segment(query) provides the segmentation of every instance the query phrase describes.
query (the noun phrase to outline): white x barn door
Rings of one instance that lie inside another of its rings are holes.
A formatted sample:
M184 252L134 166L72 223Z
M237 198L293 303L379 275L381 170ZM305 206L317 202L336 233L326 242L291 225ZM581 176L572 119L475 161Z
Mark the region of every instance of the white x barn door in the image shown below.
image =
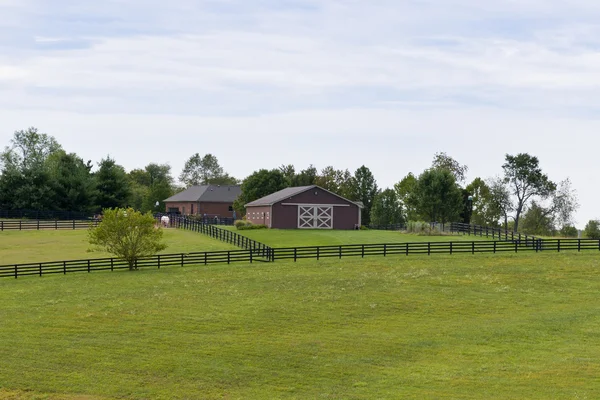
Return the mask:
M303 229L333 229L333 207L329 206L298 206L298 228Z

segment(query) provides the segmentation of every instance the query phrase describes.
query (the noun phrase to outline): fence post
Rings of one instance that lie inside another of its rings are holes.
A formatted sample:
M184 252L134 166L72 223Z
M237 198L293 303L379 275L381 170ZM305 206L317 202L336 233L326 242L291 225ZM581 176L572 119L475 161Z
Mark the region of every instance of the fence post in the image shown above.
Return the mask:
M181 257L181 265L183 268L184 264L184 255L182 252Z
M66 261L63 261L63 274L66 275Z
M58 220L55 220L55 230L58 230L58 222L57 224Z
M204 264L207 265L207 252L204 252Z
M342 247L340 244L339 249L339 259L343 258L342 257Z
M582 251L581 250L581 239L578 239L578 252Z
M561 248L561 241L562 240L558 239L557 244L557 251L560 252Z
M409 254L409 245L410 244L406 243L406 256L410 255Z
M39 275L41 278L42 274L42 263L39 263Z
M494 243L493 247L493 251L494 255L496 253L496 249L497 243L496 241L492 242Z
M454 254L453 253L453 242L450 242L450 255Z
M427 243L428 247L428 256L431 255L431 242L429 242Z
M472 254L475 254L475 243L473 240L472 245Z
M37 223L37 230L41 229L40 228L40 221L38 218Z
M317 246L317 260L321 259L320 258L320 248L321 247Z
M15 272L15 279L19 278L18 277L18 265L15 265L14 274Z
M22 230L22 222L20 219L19 224L19 230Z
M385 258L387 254L387 244L384 244L384 249L383 254Z
M227 264L230 264L230 255L231 251L228 251L227 254Z
M160 269L161 263L161 256L160 253L157 257L158 265L158 269Z
M361 247L361 257L364 258L364 251L365 247L364 243Z
M109 259L111 260L111 271L114 271L114 258Z
M514 241L515 247L515 253L518 253L518 242L516 241Z
M0 231L3 231L4 230L3 226L4 222L2 221L0 221Z
M73 222L73 230L75 230L75 220L71 221Z
M253 254L252 250L249 250L250 254L250 263L253 263Z
M91 262L88 258L87 263L87 268L89 274L91 272L90 263Z
M297 260L297 248L294 248L294 262L298 261Z

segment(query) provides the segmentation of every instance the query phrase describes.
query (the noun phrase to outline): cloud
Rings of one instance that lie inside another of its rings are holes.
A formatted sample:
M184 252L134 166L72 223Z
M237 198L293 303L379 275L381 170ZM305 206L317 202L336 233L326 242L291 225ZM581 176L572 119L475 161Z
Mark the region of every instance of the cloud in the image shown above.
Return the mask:
M383 185L390 185L408 171L418 172L427 166L434 151L448 151L481 175L499 174L505 152L529 151L539 156L558 180L570 175L590 204L598 194L577 176L592 179L580 163L596 145L597 117L600 106L600 3L587 0L503 0L488 2L469 0L376 1L342 0L176 0L169 2L150 0L85 2L73 0L0 0L0 141L6 143L13 131L33 124L96 161L110 149L126 167L138 167L150 161L171 161L175 170L191 152L216 151L233 173L241 177L259 167L270 167L289 162L355 168L364 163L373 168ZM166 143L173 148L164 160L157 160Z

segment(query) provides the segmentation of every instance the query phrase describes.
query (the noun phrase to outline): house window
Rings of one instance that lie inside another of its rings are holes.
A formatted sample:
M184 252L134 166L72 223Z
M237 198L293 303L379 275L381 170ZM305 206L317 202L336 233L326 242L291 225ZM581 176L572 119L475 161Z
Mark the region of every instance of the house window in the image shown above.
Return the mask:
M179 212L179 208L175 207L170 207L168 210L169 213L174 213L178 214Z
M229 206L228 209L229 212L232 212L233 210L233 206Z

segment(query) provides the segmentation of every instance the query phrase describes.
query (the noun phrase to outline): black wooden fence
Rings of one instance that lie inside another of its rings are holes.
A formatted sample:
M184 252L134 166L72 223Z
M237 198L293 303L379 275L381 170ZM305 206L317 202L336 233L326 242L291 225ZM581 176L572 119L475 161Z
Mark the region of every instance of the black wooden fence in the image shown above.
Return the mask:
M129 269L128 262L118 258L103 258L99 259L75 260L7 265L0 265L0 277L6 277L39 276L53 274L64 274L78 272L112 271ZM167 254L139 258L136 263L136 269L160 268L171 266L202 265L224 263L228 264L239 262L249 263L258 262L267 262L269 258L256 257L251 250L235 250L233 251L195 252L191 253Z
M533 243L541 239L533 235L529 235L513 232L506 229L486 227L482 226L462 223L450 223L450 232L461 233L465 235L470 235L495 239L496 240L502 240L506 241L524 243L527 245Z
M171 217L170 222L172 227L188 230L204 234L221 241L234 245L243 249L252 251L255 256L267 257L270 253L271 247L244 236L240 235L235 232L204 223L184 217Z
M600 251L600 240L592 239L557 239L545 240L539 239L532 245L527 246L523 243L502 241L444 242L430 242L375 244L366 244L285 248L270 248L262 250L258 257L254 249L244 250L203 252L160 255L137 259L137 269L150 268L160 268L170 266L203 265L225 263L275 262L279 260L289 260L333 258L381 256L438 255L494 253L543 252L586 251ZM110 271L128 269L128 264L123 260L116 258L104 258L100 259L78 260L6 265L0 265L0 277L15 277L34 275L61 274L80 272Z
M0 210L0 218L11 219L22 219L45 220L85 220L95 218L93 213L70 211L33 210L23 209L18 210Z
M13 230L65 230L86 229L92 226L97 227L100 221L93 219L88 221L76 220L69 221L61 220L24 220L6 221L0 220L0 231Z

